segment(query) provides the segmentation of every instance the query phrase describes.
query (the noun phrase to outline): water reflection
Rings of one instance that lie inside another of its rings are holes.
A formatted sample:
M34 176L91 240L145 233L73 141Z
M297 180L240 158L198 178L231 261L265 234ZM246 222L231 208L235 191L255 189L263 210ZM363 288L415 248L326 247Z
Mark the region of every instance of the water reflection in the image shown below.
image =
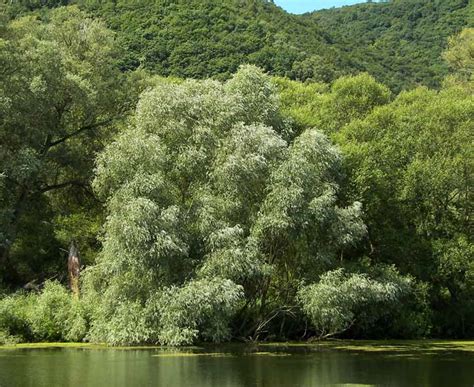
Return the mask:
M251 386L299 386L354 385L417 386L470 386L474 384L474 356L470 354L429 355L415 356L408 354L395 355L330 351L283 350L234 347L228 349L212 349L183 353L158 349L132 350L82 349L50 349L16 350L0 353L0 387L23 386L171 386L218 386L222 387Z

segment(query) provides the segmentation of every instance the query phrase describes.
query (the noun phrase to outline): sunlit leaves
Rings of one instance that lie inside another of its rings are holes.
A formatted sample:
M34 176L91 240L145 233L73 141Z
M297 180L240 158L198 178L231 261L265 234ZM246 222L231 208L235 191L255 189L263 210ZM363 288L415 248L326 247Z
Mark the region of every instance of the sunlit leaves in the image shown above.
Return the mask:
M248 303L258 303L264 288L275 279L270 276L292 261L295 273L300 271L297 262L304 258L304 264L309 266L324 255L326 265L346 246L354 243L364 235L365 228L360 219L360 204L342 208L338 202L338 184L341 166L339 153L324 135L312 128L296 136L281 115L274 85L261 70L253 66L244 66L227 82L206 81L162 82L142 95L138 105L134 124L125 130L98 158L94 188L105 199L109 215L105 227L104 245L98 268L106 282L102 286L108 295L124 298L119 283L126 275L138 290L134 296L127 295L124 302L141 302L143 316L148 316L150 301L155 306L157 326L149 327L154 335L163 343L182 344L201 339L218 341L229 337L228 323L245 293ZM120 320L121 307L108 308L105 303L102 307ZM106 320L104 328L95 330L108 337ZM307 272L308 277L315 276L315 272ZM297 286L295 282L283 286Z
M392 275L387 278L372 278L366 274L348 273L341 269L330 271L322 275L319 282L302 288L299 292L298 296L304 311L310 319L318 335L322 337L329 337L343 332L355 324L363 325L375 321L391 307L399 302L401 297L411 291L411 279L401 276L391 268Z

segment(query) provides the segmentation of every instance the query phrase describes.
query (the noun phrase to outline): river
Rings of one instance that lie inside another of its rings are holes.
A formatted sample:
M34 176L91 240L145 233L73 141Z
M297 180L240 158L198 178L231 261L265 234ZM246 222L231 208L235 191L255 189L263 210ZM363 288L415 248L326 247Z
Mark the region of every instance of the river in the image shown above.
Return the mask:
M237 345L233 346L187 348L183 350L160 348L125 349L81 348L13 349L0 351L0 387L33 386L37 387L72 386L76 387L95 386L99 387L112 386L190 386L194 387L207 386L232 387L243 386L305 386L350 385L417 386L436 386L449 387L474 385L474 353L417 351L383 352L349 351L300 346L293 347L277 346L248 346Z

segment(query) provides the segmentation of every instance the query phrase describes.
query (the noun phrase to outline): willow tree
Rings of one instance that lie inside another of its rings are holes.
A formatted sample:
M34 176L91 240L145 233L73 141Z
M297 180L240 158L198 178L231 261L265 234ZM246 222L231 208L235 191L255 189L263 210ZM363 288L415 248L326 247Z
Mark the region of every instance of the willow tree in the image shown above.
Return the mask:
M227 82L189 80L179 84L164 83L142 95L136 111L135 123L122 133L98 158L95 191L106 201L108 213L102 252L98 264L85 276L88 293L101 295L95 312L91 339L113 342L156 342L181 344L200 339L218 341L237 335L256 337L266 331L268 321L288 311L297 303L296 294L301 281L314 281L322 271L340 259L343 249L357 240L366 230L360 219L360 204L340 206L337 195L341 156L324 135L313 128L295 136L291 125L279 113L278 97L269 78L256 67L244 66Z

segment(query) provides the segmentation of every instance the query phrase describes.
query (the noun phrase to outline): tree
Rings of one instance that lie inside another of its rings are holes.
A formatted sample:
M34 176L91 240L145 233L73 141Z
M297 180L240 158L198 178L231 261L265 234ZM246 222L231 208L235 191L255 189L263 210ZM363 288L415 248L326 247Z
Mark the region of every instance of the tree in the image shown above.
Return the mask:
M452 72L451 76L448 77L448 81L464 84L468 87L470 86L472 91L474 80L474 28L466 28L459 34L450 38L448 42L448 48L444 53L443 57L447 62Z
M292 75L294 78L304 82L307 81L329 83L333 81L336 77L336 64L327 58L322 57L318 55L314 55L299 62L294 62L292 68Z
M339 153L322 134L312 129L296 135L281 116L274 86L267 76L254 66L244 66L225 84L214 81L186 81L182 83L164 83L142 95L136 111L136 125L123 132L99 157L94 189L107 202L108 218L105 227L104 247L97 266L85 275L91 294L101 295L94 338L115 342L156 342L182 344L201 339L215 341L229 336L229 321L238 311L241 324L231 332L238 335L258 337L267 331L268 325L277 315L279 319L295 305L296 290L302 278L314 279L320 270L341 256L341 251L359 239L366 230L360 219L360 206L356 203L346 207L340 206L337 197L340 162ZM116 331L131 332L130 323L142 327L142 333L124 336ZM137 311L139 323L127 315L130 307Z
M28 271L44 269L44 260L58 257L59 247L55 241L54 216L71 214L77 203L94 208L95 203L88 185L92 168L94 153L101 149L108 128L123 112L124 107L119 90L122 78L115 66L113 33L106 29L102 23L89 17L75 7L54 9L45 19L29 16L12 21L7 27L0 41L0 59L2 75L0 79L0 161L1 169L0 204L1 221L0 234L0 257L2 277L14 282L31 275ZM60 203L60 209L52 210L54 203ZM21 265L23 273L18 273Z
M360 74L355 76L345 76L338 79L330 86L317 83L301 83L282 78L274 79L280 92L284 113L292 118L299 129L316 127L328 135L332 136L340 130L347 124L355 120L364 118L375 108L389 102L391 97L389 89L376 81L370 74Z
M363 202L366 210L364 218L368 227L367 253L375 260L395 263L402 272L408 272L423 280L433 284L432 300L435 311L446 316L446 309L451 309L450 316L457 316L456 321L468 321L473 312L472 305L473 294L469 285L472 266L472 232L471 228L472 184L472 134L474 106L471 93L462 87L456 86L437 92L422 88L400 94L391 104L377 108L363 120L357 120L344 127L336 137L342 148L345 158L349 184L347 197ZM463 336L472 331L473 326L465 326L461 329L454 319L449 322L437 321L440 334L450 332Z
M325 272L317 283L304 287L299 291L298 296L303 309L310 319L316 331L320 338L326 338L340 334L356 326L369 330L385 315L393 314L393 309L398 309L403 298L412 292L412 279L399 275L393 267L384 269L384 275L379 278L372 278L364 273L348 273L341 269Z
M368 74L360 74L356 76L342 77L335 81L331 88L331 92L322 99L319 114L319 126L325 133L332 134L338 131L345 125L355 120L363 118L371 112L375 107L383 105L389 101L391 94L387 87L377 82L373 77Z

